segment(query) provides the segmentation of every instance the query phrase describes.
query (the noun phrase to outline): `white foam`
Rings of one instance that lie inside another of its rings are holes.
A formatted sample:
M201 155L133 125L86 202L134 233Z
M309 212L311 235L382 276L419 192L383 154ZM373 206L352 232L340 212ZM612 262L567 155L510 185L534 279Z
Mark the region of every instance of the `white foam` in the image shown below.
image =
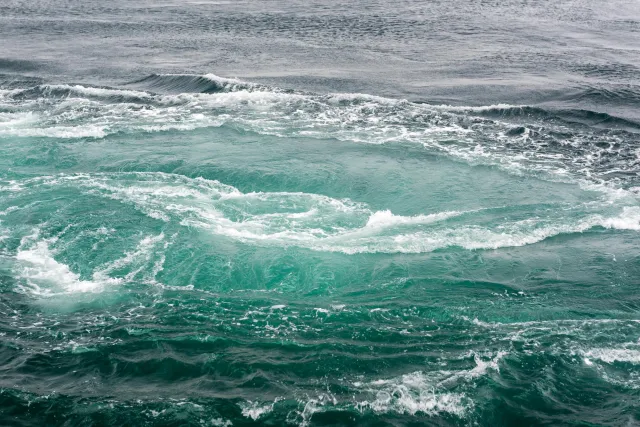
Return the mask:
M273 410L274 406L280 399L276 398L274 402L266 404L258 402L252 401L243 402L238 405L241 407L243 417L251 418L254 422L264 415L269 413Z
M428 224L460 215L461 212L452 211L450 212L441 212L433 214L424 215L406 216L395 215L388 210L376 211L370 216L365 227L372 229L379 229L401 225L424 224Z
M359 101L363 101L371 103L370 105L382 104L385 105L396 105L402 103L407 103L407 100L388 98L378 96L360 93L334 93L327 96L329 104L338 104L345 101L350 102Z
M336 398L332 394L328 393L322 393L315 398L311 398L305 401L300 399L299 403L304 404L302 411L295 411L301 418L300 427L305 427L309 425L311 421L312 416L316 413L322 412L325 405L333 405L334 408L338 403Z
M37 185L72 185L96 195L112 198L132 205L152 218L206 230L210 233L253 244L285 246L291 245L321 251L343 252L347 254L364 253L422 253L455 246L471 250L524 246L562 234L583 233L595 227L640 231L640 208L627 206L614 215L578 213L574 220L570 216L547 219L535 216L515 221L506 221L493 227L473 225L473 211L461 212L449 211L409 216L396 215L388 210L373 212L364 204L345 199L336 199L319 194L278 192L268 193L243 193L231 186L201 178L192 179L179 175L152 172L148 173L131 173L63 175L29 180L12 186ZM464 215L470 216L464 224L449 225L445 220Z
M160 76L175 77L183 77L204 78L217 83L224 85L253 85L252 83L246 82L236 78L231 78L223 77L216 75L212 73L208 73L203 75L197 74L184 74L166 73L161 74L157 74Z
M463 124L475 113L490 110L513 110L527 106L502 104L483 106L436 106L361 94L314 95L310 93L288 92L235 79L206 74L190 77L208 79L232 90L218 93L186 93L174 95L161 95L127 89L99 88L77 85L41 85L42 98L37 100L11 98L15 93L4 93L4 97L10 100L13 112L0 114L0 134L22 137L97 138L120 132L154 132L170 130L184 131L227 124L263 134L281 136L305 136L315 138L334 138L344 141L377 144L396 142L420 144L430 151L468 163L494 165L515 174L534 173L547 179L568 182L600 183L606 181L603 177L614 169L597 172L599 154L611 148L592 147L584 156L577 158L571 152L549 153L527 145L531 135L528 130L521 135L509 136L507 132L515 126L531 129L532 124L550 130L562 129L561 125L550 123L510 123L472 117L473 125ZM588 129L560 142L568 146L583 147L592 143L593 132ZM524 145L515 156L509 147L515 142ZM621 143L616 136L601 136L613 145ZM55 97L54 91L69 91L69 96ZM634 165L616 168L627 174ZM616 192L615 185L604 192Z
M119 284L118 280L105 277L98 281L82 280L78 274L71 271L68 265L57 261L49 247L53 240L40 240L30 244L26 238L17 251L16 258L18 262L17 272L19 276L27 281L30 293L46 296L60 293L93 292L98 292L106 285Z
M72 271L69 266L57 260L55 251L50 248L58 241L57 237L46 239L39 239L37 232L23 238L15 256L16 262L15 269L16 275L26 281L26 285L21 288L28 293L40 296L53 296L62 294L94 292L98 293L117 285L135 280L141 280L147 283L155 284L157 275L163 270L165 258L164 251L170 243L161 232L158 236L147 236L141 239L134 251L126 252L123 257L106 263L96 268L93 272L90 280L81 278L79 274ZM104 227L91 233L103 235L112 232ZM116 276L121 271L127 271L126 275Z
M403 375L399 378L390 380L379 380L370 382L365 388L368 392L375 393L375 399L361 401L356 406L361 412L368 409L380 413L395 412L413 415L420 413L431 415L442 413L449 413L462 417L469 408L470 403L463 393L459 393L443 391L436 391L435 386L429 378L420 372Z
M420 371L406 374L396 378L375 380L365 384L355 383L354 385L376 395L375 400L366 400L358 403L358 410L370 409L376 412L391 412L406 413L412 415L419 413L434 415L441 413L449 413L462 418L472 407L474 403L464 393L450 391L464 382L469 382L481 376L486 375L489 370L499 371L498 363L507 352L499 352L492 359L484 360L478 355L474 354L475 367L469 370L453 371L441 371L425 373Z
M204 77L212 81L221 83L230 84L251 84L244 81L240 80L236 78L228 78L219 76L212 73L208 73L204 75Z
M10 133L15 129L19 129L27 126L31 126L39 121L39 116L35 113L30 111L28 112L18 112L0 113L0 134Z
M408 142L422 145L430 151L469 163L494 165L516 174L530 173L543 174L550 180L601 182L603 176L612 171L595 172L599 154L611 149L594 147L579 159L570 153L550 153L526 146L526 140L531 138L529 130L522 135L510 137L507 131L517 125L530 130L532 123L510 123L473 117L473 126L461 125L474 113L490 110L513 110L527 106L503 104L475 106L430 105L362 94L339 94L321 95L298 92L290 92L211 74L201 75L176 75L206 79L228 87L231 91L210 94L192 93L161 95L127 89L101 88L78 85L40 85L42 99L15 99L15 91L3 91L3 99L11 101L12 108L18 110L6 125L0 116L0 135L66 138L101 138L117 132L154 132L168 130L191 130L203 127L218 126L228 123L246 130L277 136L304 136L377 144L393 142ZM560 142L565 145L580 147L591 143L593 132L586 130ZM534 124L549 130L562 129L561 125L546 122ZM516 156L507 146L514 142L525 144ZM601 136L613 145L620 143L618 136ZM20 116L43 106L48 108L30 117ZM68 91L69 96L55 98L55 91ZM617 168L626 173L633 165Z
M165 239L164 232L156 236L146 236L140 240L134 251L129 252L125 252L124 256L108 263L96 269L93 275L93 279L97 281L105 281L114 280L130 282L134 280L140 273L143 273L142 280L148 283L156 283L156 277L163 269L165 257L162 251L159 258L154 262L153 258L159 251L159 249L166 249L169 243ZM112 279L111 274L126 267L130 269L124 278Z
M2 135L22 137L36 137L59 138L103 138L109 133L107 127L99 125L82 125L80 126L53 126L40 128L38 127L29 127L25 128L19 127L0 129L0 134Z
M526 105L516 105L501 103L499 104L495 104L483 106L458 106L442 104L438 105L431 105L432 108L436 108L440 110L449 111L462 112L469 111L480 112L496 110L504 110L519 109L526 108Z
M602 227L623 230L631 230L640 231L640 207L636 206L631 207L624 207L622 213L618 216L610 218L605 218L599 223Z
M390 412L407 413L414 416L417 412L429 415L435 415L441 413L449 413L462 417L468 409L464 394L458 393L433 393L429 391L426 392L412 393L404 386L398 386L392 394L386 391L382 391L378 393L375 400L371 401L363 401L358 405L361 410L368 408L376 412L383 413Z
M596 348L581 352L585 359L585 363L589 365L594 364L590 361L594 359L610 364L617 362L623 362L635 364L640 364L640 350L636 349L616 348Z
M477 365L470 370L457 372L439 383L439 385L443 385L448 384L460 379L469 380L485 375L490 369L499 373L499 362L503 357L507 355L507 351L499 351L494 357L488 360L484 360L476 353L474 353L474 361Z
M127 97L147 99L151 99L151 95L146 92L122 89L104 88L79 85L69 85L62 84L58 85L43 85L42 88L45 95L49 94L56 90L69 91L77 95L101 97Z

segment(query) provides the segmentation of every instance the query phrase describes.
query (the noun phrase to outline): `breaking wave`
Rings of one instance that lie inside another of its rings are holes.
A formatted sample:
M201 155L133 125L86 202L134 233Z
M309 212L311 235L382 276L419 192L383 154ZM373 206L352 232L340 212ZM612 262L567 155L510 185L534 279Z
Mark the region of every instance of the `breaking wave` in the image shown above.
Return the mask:
M72 85L40 85L25 89L0 89L0 137L104 138L110 135L147 132L186 131L207 127L231 126L245 131L290 138L334 138L338 140L377 144L404 143L421 145L429 152L469 163L494 165L516 173L535 173L558 180L579 179L627 188L639 186L638 167L640 163L640 123L596 111L555 109L532 106L495 105L475 107L432 105L359 94L319 94L291 91L210 75L152 75L133 83L126 89Z

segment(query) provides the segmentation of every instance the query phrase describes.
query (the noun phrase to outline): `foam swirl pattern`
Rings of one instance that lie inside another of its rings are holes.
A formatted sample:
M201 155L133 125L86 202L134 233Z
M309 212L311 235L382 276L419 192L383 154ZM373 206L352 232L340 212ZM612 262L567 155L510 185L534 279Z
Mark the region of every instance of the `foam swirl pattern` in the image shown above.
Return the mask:
M325 94L275 87L212 75L154 74L117 87L44 83L3 85L0 97L0 423L9 425L23 419L48 425L415 425L634 424L639 418L640 363L638 278L640 274L639 124L628 118L574 108L498 105L479 107L435 105L361 94Z

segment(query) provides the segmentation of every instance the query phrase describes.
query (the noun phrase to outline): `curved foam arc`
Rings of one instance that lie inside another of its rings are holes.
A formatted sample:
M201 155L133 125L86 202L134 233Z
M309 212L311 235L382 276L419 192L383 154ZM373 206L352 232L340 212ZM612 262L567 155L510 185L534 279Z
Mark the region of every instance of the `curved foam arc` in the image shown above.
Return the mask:
M635 206L631 207L624 207L622 212L618 217L603 218L598 225L600 225L605 228L624 230L631 230L640 231L640 207Z
M54 256L49 247L51 240L39 240L28 247L23 243L17 252L16 257L18 264L18 276L27 281L29 293L44 296L50 296L58 293L93 292L100 291L105 284L117 284L120 280L108 278L99 281L83 280L66 265L55 260Z
M143 280L149 283L155 283L155 277L163 269L164 255L154 261L153 256L157 251L157 247L160 243L165 250L171 242L166 241L164 234L144 237L138 244L134 251L125 253L123 257L107 263L95 269L90 280L80 278L79 274L73 272L69 266L55 259L55 251L51 250L50 246L56 243L59 238L39 239L38 232L23 238L15 256L17 262L15 268L18 277L26 281L28 287L22 287L23 291L40 296L53 296L61 294L96 292L100 292L107 288L133 281L140 273L144 273ZM126 275L119 277L115 272L129 268Z
M147 270L142 279L146 282L151 283L155 283L157 274L162 270L165 258L164 251L169 246L170 242L165 239L164 232L156 236L147 236L141 239L134 251L129 252L125 252L124 256L113 261L106 263L93 272L93 279L105 281L114 280L129 282L135 279L138 274L144 272L146 267L153 264L153 268ZM123 278L113 279L112 274L127 267L133 267ZM153 254L159 252L162 254L158 260L153 262ZM157 246L162 244L162 249L158 251Z
M292 245L314 250L347 253L419 253L454 246L470 249L491 249L529 245L560 234L582 233L594 227L640 231L640 207L624 207L618 215L610 216L583 213L575 219L561 217L550 220L533 218L506 222L493 228L472 224L474 211L458 212L441 212L411 216L395 215L389 211L372 211L366 205L346 199L335 199L318 194L281 192L269 193L243 193L233 187L214 181L171 174L148 172L132 173L66 175L28 180L21 185L74 185L93 195L115 199L132 205L150 217L164 221L205 229L212 233L247 243L284 246ZM447 219L468 216L464 223L453 227L446 227Z
M274 193L242 193L230 186L200 178L192 179L177 175L157 173L139 173L135 174L116 174L113 179L106 175L61 176L37 181L55 186L68 180L93 192L102 190L107 196L132 203L150 216L168 221L172 217L186 225L194 225L208 229L215 233L243 240L271 241L286 245L295 243L314 249L318 244L337 243L365 236L371 236L390 228L415 225L426 225L460 215L460 212L442 212L428 215L404 216L395 215L388 211L371 212L365 205L348 200L340 200L317 194L280 192ZM241 201L249 198L253 206L244 207L244 218L238 222L224 216L224 203ZM294 211L272 212L274 205L279 209L289 206ZM128 180L126 176L137 177L137 181ZM301 205L305 210L299 211ZM257 212L251 213L248 208Z
M398 232L386 235L390 229L400 231L402 226L427 225L461 215L464 212L446 212L408 217L394 215L388 211L373 212L364 207L333 201L334 207L329 203L330 210L322 209L324 196L289 193L278 193L283 198L293 194L313 201L315 207L303 213L272 213L248 215L241 221L235 221L224 216L219 206L212 204L199 205L195 204L169 203L164 196L173 192L162 189L158 191L143 188L141 193L159 195L159 199L152 200L135 197L137 191L135 187L120 188L108 185L101 186L111 192L111 196L125 199L146 212L156 212L160 208L164 214L177 214L181 224L201 227L217 234L248 242L258 241L282 245L294 245L322 251L334 251L347 253L386 252L413 253L427 252L450 246L458 246L467 249L492 249L527 245L561 234L580 233L597 226L626 230L640 230L640 207L625 207L620 215L606 218L599 215L592 215L576 222L555 224L534 228L528 220L503 225L500 230L495 230L467 225L454 228L423 230L408 233ZM346 212L352 222L351 226L336 226L335 220ZM260 197L253 193L245 194L233 191L234 198L249 197ZM163 215L165 221L171 216ZM178 190L177 194L188 194Z

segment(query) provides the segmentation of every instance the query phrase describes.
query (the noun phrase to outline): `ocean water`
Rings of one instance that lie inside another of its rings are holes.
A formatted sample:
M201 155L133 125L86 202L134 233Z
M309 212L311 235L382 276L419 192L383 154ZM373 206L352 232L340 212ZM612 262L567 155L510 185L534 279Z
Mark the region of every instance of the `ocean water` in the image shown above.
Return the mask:
M637 1L398 1L356 0L346 3L327 1L4 1L0 3L0 426L196 426L639 425L640 414L640 6Z

